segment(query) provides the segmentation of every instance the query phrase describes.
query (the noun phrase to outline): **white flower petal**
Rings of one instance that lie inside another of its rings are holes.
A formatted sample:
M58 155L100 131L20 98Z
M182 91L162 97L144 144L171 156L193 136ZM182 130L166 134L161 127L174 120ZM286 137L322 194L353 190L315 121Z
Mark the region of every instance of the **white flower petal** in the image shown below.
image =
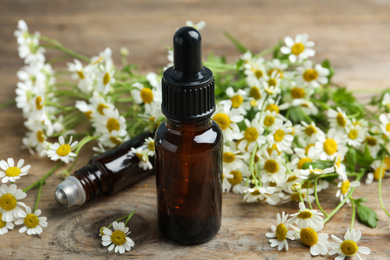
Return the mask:
M358 252L361 253L366 254L370 254L371 252L371 251L368 247L364 247L360 246L359 248L358 246Z

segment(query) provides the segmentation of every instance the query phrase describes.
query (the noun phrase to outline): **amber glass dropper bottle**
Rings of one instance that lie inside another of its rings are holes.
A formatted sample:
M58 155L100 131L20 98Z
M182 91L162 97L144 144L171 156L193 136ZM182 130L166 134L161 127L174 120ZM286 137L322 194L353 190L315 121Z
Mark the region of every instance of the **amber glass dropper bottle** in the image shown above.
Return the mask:
M110 195L119 191L137 182L153 173L154 169L149 170L144 170L138 166L139 160L137 156L131 151L131 147L136 148L142 146L146 138L154 135L150 133L146 133L135 137L130 140L123 143L117 147L91 159L86 166L76 171L73 175L68 177L61 183L57 187L54 195L57 202L61 205L71 207L69 206L80 205L90 201L97 197ZM151 163L154 164L154 158L150 158Z
M160 126L156 132L155 139L158 218L159 229L170 239L181 244L198 244L213 238L220 228L221 216L222 192L221 188L222 174L223 135L218 125L210 118L215 110L214 91L214 80L212 72L207 68L202 66L201 53L201 37L198 31L192 27L182 27L174 34L174 66L167 69L164 73L162 81L162 111L167 119Z

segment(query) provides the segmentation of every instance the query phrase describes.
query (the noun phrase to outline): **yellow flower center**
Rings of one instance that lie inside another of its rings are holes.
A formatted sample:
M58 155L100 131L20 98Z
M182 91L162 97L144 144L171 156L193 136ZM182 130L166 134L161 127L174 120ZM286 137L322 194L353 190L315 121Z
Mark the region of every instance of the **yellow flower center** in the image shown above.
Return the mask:
M69 144L64 144L60 146L56 151L56 153L60 156L64 156L68 155L71 151L71 148Z
M257 189L253 190L255 191L250 192L251 195L256 196L260 195L261 194L259 190Z
M299 178L295 175L293 175L289 177L286 182L292 182L298 179Z
M243 97L240 95L236 95L231 98L232 104L232 108L238 108L243 102Z
M36 96L35 103L37 110L41 110L43 108L43 104L42 100L43 101L41 96L38 96L37 98Z
M231 152L225 152L223 155L223 161L226 163L232 163L235 159L235 154Z
M10 167L5 171L6 175L6 176L13 177L20 176L18 175L22 172L21 171L18 167Z
M257 105L257 101L253 99L254 100L250 100L250 104L253 108L254 107Z
M273 174L279 171L279 166L278 162L272 159L268 159L265 163L264 165L264 169L269 173Z
M377 143L377 141L375 137L368 136L367 138L366 136L366 139L367 145L371 146L375 146Z
M268 81L268 85L271 87L272 85L273 87L277 86L277 80L274 78L270 78Z
M306 245L310 246L314 246L318 241L318 236L315 230L309 227L307 228L305 228L301 229L300 234L301 241Z
M269 104L267 105L265 110L268 111L279 113L279 107L275 104Z
M292 201L298 202L300 201L299 192L295 192L293 193L292 193L290 197ZM306 195L304 194L306 193L302 193L302 198L304 199Z
M251 88L249 92L249 96L255 98L253 99L259 100L261 98L261 94L259 88L255 86L251 87Z
M126 240L126 235L123 231L117 230L113 232L112 232L111 236L111 240L115 245L120 246L124 244L125 244Z
M306 127L305 130L306 135L310 136L318 132L317 131L317 130L315 126L311 125L310 125Z
M264 125L268 127L272 126L273 125L275 121L275 117L273 116L269 116L269 115L265 117L264 120Z
M338 113L336 117L337 122L339 126L344 127L345 127L346 123L346 120L342 113Z
M276 142L281 142L283 139L285 135L285 132L283 130L279 129L274 133L273 137L274 136L275 143Z
M39 130L38 130L36 134L36 139L37 137L38 142L43 143L45 141L45 137L43 131Z
M76 71L76 72L78 75L80 79L84 79L85 77L83 71Z
M106 85L110 82L111 78L111 76L107 71L104 75L103 80L103 84Z
M231 122L229 116L227 114L223 113L217 113L213 118L214 121L219 125L222 130L226 130L229 126Z
M137 158L141 161L143 162L147 162L147 160L146 156L143 155L145 154L140 153L136 153Z
M248 142L252 142L256 141L259 135L257 129L253 127L249 127L245 130L244 137Z
M279 78L282 79L283 77L283 73L280 69L274 68L275 69L271 69L268 73L269 77L270 76L276 71L276 75L279 75Z
M103 57L99 56L101 57L97 57L99 58L91 64L94 65L95 65L99 63L103 60Z
M311 147L315 146L315 144L310 144L306 146L305 149L305 154L308 155L308 153Z
M291 95L293 99L300 99L304 98L305 94L305 90L303 88L295 87L291 90Z
M390 123L387 123L386 126L386 131L389 132L390 132Z
M7 193L8 194L4 194L1 198L0 196L0 207L6 211L8 211L12 210L16 207L17 203L17 201L15 197L11 194Z
M297 165L298 170L299 169L302 169L304 164L308 162L312 162L312 159L307 157L305 158L300 159L300 160Z
M273 151L277 151L279 155L280 154L282 153L277 149L277 146L275 142L272 146L267 149L268 154L271 156Z
M323 146L324 150L328 155L332 155L337 152L338 147L337 143L334 139L328 138L327 138L324 143Z
M85 115L88 119L92 119L92 111L86 111L88 112L84 112Z
M6 222L2 221L2 213L0 213L0 229L4 227L6 224Z
M108 107L106 104L102 103L100 103L97 108L97 110L99 114L104 115L103 109L104 110L105 108L109 108Z
M340 246L340 249L343 254L347 256L352 256L356 254L358 250L358 246L357 246L356 242L355 242L351 240L344 240Z
M280 223L276 228L275 235L276 233L276 237L278 241L284 241L286 238L286 234L287 236L288 231L286 227L283 223Z
M112 136L110 136L110 141L116 145L118 145L122 143L122 141L116 137Z
M291 53L297 56L298 55L302 53L305 49L305 47L303 43L298 43L300 42L296 43L291 47Z
M355 140L358 136L358 131L354 129L352 129L352 131L351 129L348 135L348 136L351 140Z
M304 72L303 77L305 81L310 82L318 78L319 74L318 73L315 69L309 69Z
M350 188L350 184L349 180L345 180L342 184L340 189L341 193L345 195L349 190Z
M258 69L253 69L252 67L252 70L256 78L259 79L262 77L263 77L263 71Z
M154 97L151 89L147 88L143 88L140 92L140 95L142 100L145 104L149 104L153 101L153 97Z
M153 151L155 151L155 148L154 141L150 142L148 144L148 150Z
M303 210L305 211L301 211L297 216L298 218L303 219L309 219L314 215L308 210Z
M39 221L38 217L34 214L27 214L27 215L24 220L24 223L26 227L31 228L35 228L37 225L38 227Z
M232 171L229 173L233 175L233 178L228 178L229 183L231 183L233 185L239 184L241 183L243 179L242 174L240 171L237 170L233 171Z
M383 178L385 173L385 168L384 166L381 172L381 167L378 167L374 172L374 179L378 181L379 181L380 176L382 178Z
M118 131L120 128L120 126L118 120L114 118L110 118L107 120L106 127L109 132L115 131L114 130Z

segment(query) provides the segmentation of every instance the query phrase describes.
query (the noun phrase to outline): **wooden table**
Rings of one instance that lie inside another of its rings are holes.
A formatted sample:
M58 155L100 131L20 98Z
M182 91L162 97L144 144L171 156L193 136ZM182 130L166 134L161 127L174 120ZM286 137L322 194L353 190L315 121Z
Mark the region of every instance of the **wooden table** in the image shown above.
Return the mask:
M95 55L109 45L113 50L115 62L119 65L119 50L123 45L129 49L131 62L137 64L142 72L156 71L167 63L165 46L171 46L172 33L188 19L195 21L206 20L208 24L202 32L204 53L225 54L231 62L239 57L238 51L222 34L227 30L255 53L275 44L279 39L305 32L316 42L316 62L328 57L336 69L335 81L355 91L361 100L366 100L370 96L365 91L375 92L390 86L390 6L387 0L333 1L253 1L249 0L237 1L198 1L194 0L178 1L136 0L96 1L50 1L2 0L0 4L0 104L15 97L16 73L23 64L17 55L17 47L13 35L18 19L24 19L32 31L38 31L87 56ZM226 194L223 198L223 221L221 230L213 240L198 246L183 247L169 242L159 234L156 223L156 199L154 177L149 178L117 195L78 207L64 208L57 205L53 197L54 188L62 179L54 174L45 185L39 207L48 218L49 225L40 236L31 237L14 230L0 237L0 259L105 259L117 257L101 245L101 241L97 234L100 227L136 208L137 213L130 223L131 237L137 245L123 257L155 259L181 258L292 259L310 259L309 249L298 242L290 242L290 252L280 252L271 248L265 235L274 221L276 213L284 210L291 214L297 210L296 204L288 204L282 207L274 207L263 204L244 204L240 195ZM20 148L25 131L21 112L14 106L0 110L0 159L12 157L16 159L23 158L32 166L30 174L19 183L19 187L25 187L44 174L55 164L46 158L40 158ZM389 240L389 218L381 211L377 195L377 188L375 184L357 190L354 196L368 198L371 206L378 214L379 220L377 229L371 229L357 223L355 227L363 231L363 236L360 244L371 248L372 253L364 259L385 259L390 257ZM342 236L349 225L351 210L347 205L326 225L324 232ZM337 205L336 188L332 187L320 195L324 208L329 211ZM37 194L37 190L31 190L25 202L32 207ZM81 156L76 167L82 167L91 155L87 150ZM384 187L383 196L389 208L390 190ZM382 185L390 185L390 180L386 179Z

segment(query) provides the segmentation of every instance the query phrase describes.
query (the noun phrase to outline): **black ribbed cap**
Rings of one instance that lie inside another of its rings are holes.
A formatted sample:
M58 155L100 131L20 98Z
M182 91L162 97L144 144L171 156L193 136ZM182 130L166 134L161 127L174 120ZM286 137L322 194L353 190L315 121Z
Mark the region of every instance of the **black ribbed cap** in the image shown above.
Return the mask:
M162 80L162 112L168 118L176 120L192 121L202 119L211 116L215 110L214 89L214 80L212 72L207 68L202 66L202 55L201 36L195 28L191 27L183 27L178 29L173 38L174 44L174 66L169 68L164 72Z

